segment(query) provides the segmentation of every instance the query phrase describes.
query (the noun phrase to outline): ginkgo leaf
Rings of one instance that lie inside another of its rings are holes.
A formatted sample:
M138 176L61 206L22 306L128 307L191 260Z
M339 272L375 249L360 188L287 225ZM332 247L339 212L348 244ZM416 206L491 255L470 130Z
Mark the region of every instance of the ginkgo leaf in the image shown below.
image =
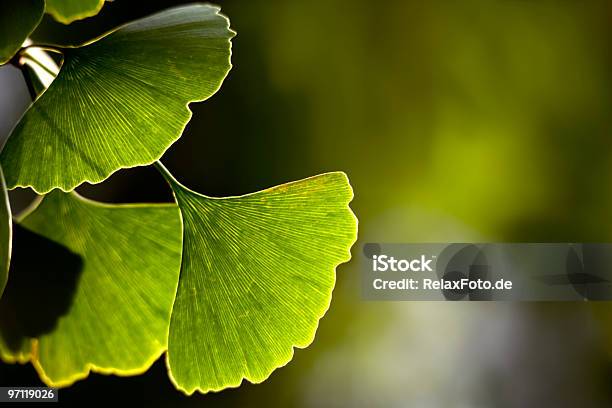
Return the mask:
M40 334L53 328L59 316L63 315L69 307L82 264L81 257L59 244L26 229L16 223L13 232L13 251L9 279L4 295L0 300L0 355L3 361L24 363L30 360L32 352L32 339Z
M45 4L44 0L2 0L0 3L0 65L9 61L16 53L20 48L26 39L34 30L39 24L45 9Z
M56 190L45 197L37 207L19 223L30 233L22 240L31 241L50 240L55 247L38 242L18 270L11 274L5 295L11 291L12 302L0 302L2 306L13 310L0 310L0 334L5 338L3 348L13 347L24 359L23 344L31 344L31 360L44 382L51 386L66 386L88 375L89 371L122 375L133 375L144 372L166 349L169 321L180 269L181 247L180 215L176 205L110 205L93 202L71 193L67 194ZM37 268L28 265L34 256L44 258L44 263ZM13 316L13 330L6 329L2 316ZM57 246L65 247L68 253L63 255Z
M105 0L46 0L46 12L53 16L58 21L64 24L69 24L74 21L79 20L96 15L102 8Z
M0 167L0 298L1 298L8 279L11 252L12 234L12 218L4 177Z
M200 4L170 9L128 24L93 42L79 47L63 49L64 61L58 76L46 91L42 93L24 115L11 134L0 156L8 187L29 186L41 194L57 187L67 192L85 181L97 184L118 169L150 164L159 158L170 145L179 138L191 115L187 102L205 100L217 91L230 68L231 32L228 19L219 14L219 8Z
M313 340L318 322L328 309L335 280L335 268L350 259L350 249L356 238L356 219L348 206L353 194L345 173L329 173L243 196L218 199L204 196L187 189L177 182L160 166L173 188L183 219L183 257L179 285L171 319L167 359L171 379L179 389L186 393L214 391L239 386L243 379L256 383L263 381L276 369L291 360L294 347L306 348Z

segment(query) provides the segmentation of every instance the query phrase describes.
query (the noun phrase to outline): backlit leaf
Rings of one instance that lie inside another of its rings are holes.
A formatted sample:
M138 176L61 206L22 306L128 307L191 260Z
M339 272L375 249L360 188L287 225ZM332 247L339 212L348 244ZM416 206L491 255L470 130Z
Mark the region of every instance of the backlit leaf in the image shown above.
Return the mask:
M73 193L67 194L56 190L45 197L38 207L20 222L24 229L21 239L16 240L16 248L24 241L26 256L16 262L5 294L8 299L0 301L0 333L4 339L0 344L4 360L25 360L30 353L26 346L31 346L31 359L45 383L54 386L66 386L88 375L89 370L108 374L133 375L144 372L166 349L169 320L180 268L181 246L180 216L176 205L106 205L82 198Z
M0 301L0 355L3 361L24 363L30 361L32 353L32 340L42 333L52 330L60 316L68 310L82 265L81 257L56 242L23 228L19 223L15 223L13 231L13 247L9 278L4 294Z
M172 143L178 139L191 116L187 102L205 100L217 91L230 68L230 39L234 34L229 28L229 21L218 13L219 8L207 5L191 5L171 9L128 24L93 42L80 47L64 49L64 61L58 77L27 111L10 136L0 156L8 187L30 186L38 192L47 192L57 187L67 192L85 181L98 183L118 169L149 164L157 160Z
M1 299L8 277L11 252L12 234L12 223L11 212L6 187L1 168L0 170L0 297Z
M46 12L53 16L58 21L65 24L68 24L76 20L79 20L96 15L100 11L104 4L104 0L46 0Z
M329 173L243 196L218 199L204 196L189 190L177 183L168 173L183 219L184 239L181 275L171 320L167 359L171 378L177 387L188 394L239 386L244 378L256 384L266 379L274 369L284 365L292 359L294 347L306 348L313 340L318 323L329 307L337 265L350 260L350 249L356 238L356 219L347 205L353 197L352 190L344 173Z

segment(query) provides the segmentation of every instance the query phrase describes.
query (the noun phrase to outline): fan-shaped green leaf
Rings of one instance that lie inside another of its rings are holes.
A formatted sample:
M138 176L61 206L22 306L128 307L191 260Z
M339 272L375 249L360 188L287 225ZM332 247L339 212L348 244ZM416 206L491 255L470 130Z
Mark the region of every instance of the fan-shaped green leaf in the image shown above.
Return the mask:
M344 173L329 173L244 196L219 199L206 197L189 190L179 184L167 173L182 214L184 231L183 257L180 280L171 320L167 358L172 380L178 388L189 394L197 390L204 392L238 386L244 378L255 383L265 380L273 370L287 363L292 358L294 347L306 347L312 342L319 320L328 309L335 280L335 266L350 260L350 249L356 238L356 219L348 207L352 197L352 190Z
M8 187L30 186L38 192L47 192L56 187L68 192L84 181L98 183L118 169L149 164L158 159L171 144L178 139L191 116L187 102L205 100L217 91L230 68L230 39L234 34L229 28L229 21L218 13L219 9L208 5L191 5L168 10L126 25L92 43L80 47L64 49L64 61L58 77L27 111L10 136L0 156Z
M26 39L34 30L38 25L44 12L45 4L44 0L2 0L0 3L0 65L9 61L20 48Z
M61 245L24 228L16 223L13 232L13 250L9 278L4 294L0 300L0 355L4 361L25 363L30 360L32 352L32 339L53 328L59 316L65 313L69 306L81 266L81 258Z
M0 316L12 314L21 325L16 326L22 331L3 333L3 337L12 339L19 353L19 340L27 342L32 339L32 361L44 382L54 386L65 386L87 376L89 371L126 375L143 373L166 348L169 320L179 274L181 251L181 234L180 217L176 205L106 205L84 199L73 193L67 194L56 190L48 195L21 223L36 238L45 237L69 250L70 254L55 261L45 260L41 272L31 268L18 271L29 284L19 285L18 280L12 287L12 273L6 293L13 289L13 311L0 310ZM58 254L58 248L49 248L44 254ZM28 311L28 305L36 307L35 314ZM37 282L48 290L36 290ZM18 299L30 296L27 300L20 303ZM43 255L30 253L29 258ZM26 279L28 273L36 275Z
M100 11L104 4L104 0L46 0L46 12L53 16L58 21L64 24L69 24L75 20L79 20L96 15Z
M3 174L0 168L0 297L1 299L8 277L11 252L12 234L12 222L10 206Z

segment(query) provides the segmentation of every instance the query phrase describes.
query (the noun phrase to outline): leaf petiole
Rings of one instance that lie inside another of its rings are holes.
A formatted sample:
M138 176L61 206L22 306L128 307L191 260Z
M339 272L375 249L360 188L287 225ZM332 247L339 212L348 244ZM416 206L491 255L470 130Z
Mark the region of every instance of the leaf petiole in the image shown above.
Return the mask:
M24 78L28 91L29 94L33 102L37 97L37 93L35 89L33 80L31 72L24 66L19 66L20 70Z
M156 168L168 183L170 187L177 186L182 186L170 172L161 162L160 159L153 163Z
M30 54L22 54L22 57L25 61L33 63L45 71L45 72L54 77L58 74L55 72L39 60L34 57Z

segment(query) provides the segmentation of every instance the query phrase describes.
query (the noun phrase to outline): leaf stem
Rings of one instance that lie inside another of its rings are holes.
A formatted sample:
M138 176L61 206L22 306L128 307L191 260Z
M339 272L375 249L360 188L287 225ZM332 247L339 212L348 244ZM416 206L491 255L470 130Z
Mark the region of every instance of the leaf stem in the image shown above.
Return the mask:
M58 73L54 71L45 64L30 53L26 53L29 47L24 47L11 59L10 63L20 70L23 76L30 96L32 101L36 100L38 94L34 85L33 73L29 69L27 65L30 63L35 65L40 68L52 77L56 77ZM56 49L37 47L35 48L40 49L58 52L60 52Z
M171 187L176 186L181 186L181 185L165 166L159 160L155 162L154 161L154 165Z
M31 73L26 66L20 66L20 70L23 76L30 96L32 101L35 101L37 97L37 94L35 90Z
M22 58L31 62L37 65L38 66L50 75L54 77L57 76L57 73L52 71L52 70L40 61L32 56L31 54L24 54L23 53Z
M8 63L20 70L25 82L30 96L32 101L36 100L37 94L34 87L33 80L30 73L27 68L22 62L22 58L19 54L15 54Z
M21 49L22 52L26 51L29 49L33 48L51 52L64 55L63 54L65 53L61 49L50 45L44 45L33 44L26 46Z

